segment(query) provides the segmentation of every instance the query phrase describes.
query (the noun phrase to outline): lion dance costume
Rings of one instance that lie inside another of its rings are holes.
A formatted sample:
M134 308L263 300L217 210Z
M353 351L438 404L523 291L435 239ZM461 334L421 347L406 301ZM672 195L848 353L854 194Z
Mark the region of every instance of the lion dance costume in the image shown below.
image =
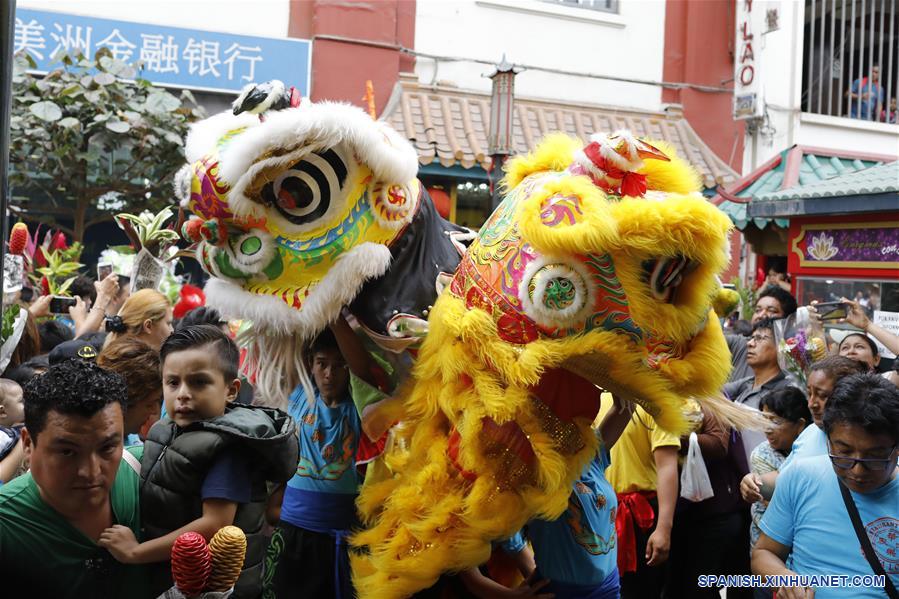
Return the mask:
M685 431L684 402L693 397L734 425L748 418L717 395L729 371L729 353L712 306L723 296L716 275L726 266L729 219L701 197L696 172L663 144L638 140L626 131L592 137L588 144L560 135L549 136L530 154L508 163L504 199L465 251L466 231L440 219L415 177L417 156L406 140L354 107L305 103L263 114L218 115L196 125L187 141L188 166L181 177L182 203L199 217L185 225L186 234L197 243L197 257L212 278L206 289L209 305L254 323L242 339L249 351L248 365L268 403L280 403L304 377L298 345L321 330L346 304L376 343L398 352L421 340L411 379L402 388L392 440L383 458L391 474L365 484L357 505L365 527L352 538L354 581L360 598L401 598L432 585L442 573L474 567L488 559L491 540L507 538L534 517L554 519L564 511L572 485L599 445L591 426L600 406L585 404L577 390L594 384L644 406L664 429Z

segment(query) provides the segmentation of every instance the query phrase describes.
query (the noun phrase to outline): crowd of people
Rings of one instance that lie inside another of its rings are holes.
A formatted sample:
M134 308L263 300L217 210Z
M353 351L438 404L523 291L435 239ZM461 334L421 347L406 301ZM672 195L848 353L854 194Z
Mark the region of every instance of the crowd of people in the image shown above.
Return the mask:
M114 274L94 283L83 276L74 287L75 303L65 314L50 314L48 295L23 305L27 320L0 381L0 581L35 596L156 598L173 585L168 559L178 535L193 530L208 539L223 526L235 524L247 534L247 554L234 597L353 597L347 538L358 524L354 501L365 478L366 461L393 424L389 408L399 384L393 366L368 352L351 318L342 317L311 342L306 353L314 397L301 385L291 394L286 411L260 405L250 382L238 373L241 357L228 325L215 310L202 306L178 315L166 297L150 288L130 293L128 279ZM532 520L514 537L495 543L494 554L482 567L445 577L422 597L719 597L722 583L701 587L701 576L807 574L884 575L899 584L899 386L899 372L883 368L875 340L899 354L899 338L871 322L859 302L848 300L845 323L855 328L837 342L825 332L814 303L804 309L829 348L798 381L778 360L778 324L798 310L787 285L776 283L759 292L747 335L730 328L727 337L733 364L731 380L721 391L730 401L762 411L770 423L766 431L736 431L696 404L694 431L712 495L698 502L681 496L681 477L692 435L679 437L659 428L646 410L595 389L603 407L594 424L601 447L573 487L566 511L555 521ZM727 597L848 597L844 589L799 583L774 588L728 587ZM852 597L883 597L885 588L853 588Z

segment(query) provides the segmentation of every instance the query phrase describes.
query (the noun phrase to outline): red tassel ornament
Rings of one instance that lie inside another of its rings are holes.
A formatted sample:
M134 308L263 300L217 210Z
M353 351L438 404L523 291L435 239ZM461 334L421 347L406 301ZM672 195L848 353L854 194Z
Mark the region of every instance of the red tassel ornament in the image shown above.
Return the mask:
M174 543L171 554L171 566L173 579L179 591L187 597L194 597L199 595L205 587L212 568L210 551L203 536L195 532L186 532L179 536Z

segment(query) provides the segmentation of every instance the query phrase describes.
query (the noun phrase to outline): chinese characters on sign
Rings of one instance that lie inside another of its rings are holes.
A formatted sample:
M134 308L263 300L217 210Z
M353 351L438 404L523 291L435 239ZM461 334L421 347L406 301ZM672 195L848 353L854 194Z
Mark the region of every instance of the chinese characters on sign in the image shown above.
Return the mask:
M759 42L756 38L756 32L761 30L759 21L764 7L758 5L760 0L737 0L736 29L735 45L734 100L733 117L738 120L753 118L761 115L760 89L758 72L759 62L756 56Z
M37 63L39 71L48 71L57 67L52 58L60 51L79 51L91 57L101 47L107 47L114 57L127 63L142 62L140 76L162 85L226 91L238 90L250 82L278 79L295 86L304 94L309 94L309 82L311 41L286 38L264 38L136 23L19 8L16 13L13 47L14 52L26 51Z

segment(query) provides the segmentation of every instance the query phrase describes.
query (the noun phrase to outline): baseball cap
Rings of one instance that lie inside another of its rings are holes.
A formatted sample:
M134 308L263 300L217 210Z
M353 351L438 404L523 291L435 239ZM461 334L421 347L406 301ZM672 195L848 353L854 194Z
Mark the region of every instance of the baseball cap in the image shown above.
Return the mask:
M79 359L91 361L96 360L98 353L96 348L92 345L81 339L76 339L60 343L50 352L48 357L50 365L58 364L70 359Z

